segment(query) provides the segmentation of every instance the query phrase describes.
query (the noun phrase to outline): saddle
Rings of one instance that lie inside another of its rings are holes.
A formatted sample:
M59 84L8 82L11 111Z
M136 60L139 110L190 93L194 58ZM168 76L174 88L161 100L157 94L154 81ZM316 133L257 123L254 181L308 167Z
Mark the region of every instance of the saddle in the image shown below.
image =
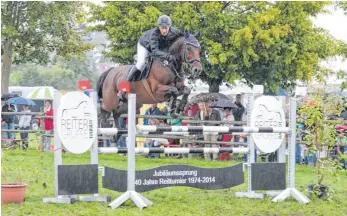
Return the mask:
M150 56L149 56L147 61L145 69L140 73L138 73L133 77L133 81L139 81L145 79L147 79L151 70L153 64L154 58ZM129 69L127 73L127 77L129 73L130 69L136 65L132 65Z

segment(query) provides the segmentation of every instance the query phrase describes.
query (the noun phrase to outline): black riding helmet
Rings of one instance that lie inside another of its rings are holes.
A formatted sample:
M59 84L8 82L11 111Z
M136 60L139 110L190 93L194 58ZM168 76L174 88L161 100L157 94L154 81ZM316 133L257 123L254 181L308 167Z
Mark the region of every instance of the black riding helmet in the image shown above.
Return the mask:
M158 26L161 27L170 27L172 24L171 18L170 17L166 15L163 15L159 17L158 20Z

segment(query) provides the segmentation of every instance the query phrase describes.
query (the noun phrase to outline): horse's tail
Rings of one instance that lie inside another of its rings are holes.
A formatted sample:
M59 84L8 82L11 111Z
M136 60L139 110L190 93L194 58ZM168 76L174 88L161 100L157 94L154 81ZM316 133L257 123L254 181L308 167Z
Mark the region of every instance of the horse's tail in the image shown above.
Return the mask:
M97 84L97 89L96 87L97 93L99 98L102 98L102 87L105 80L110 71L114 68L112 66L111 68L104 72L102 74L99 78Z

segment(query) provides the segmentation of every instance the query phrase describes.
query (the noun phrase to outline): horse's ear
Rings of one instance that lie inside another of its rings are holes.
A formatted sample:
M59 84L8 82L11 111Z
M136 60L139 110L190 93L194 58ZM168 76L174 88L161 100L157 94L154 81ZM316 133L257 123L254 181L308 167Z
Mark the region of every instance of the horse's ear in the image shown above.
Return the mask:
M198 38L197 39L201 37L201 33L200 30L194 35L196 37L194 38Z
M189 37L190 34L189 33L187 30L184 30L184 34L185 38Z

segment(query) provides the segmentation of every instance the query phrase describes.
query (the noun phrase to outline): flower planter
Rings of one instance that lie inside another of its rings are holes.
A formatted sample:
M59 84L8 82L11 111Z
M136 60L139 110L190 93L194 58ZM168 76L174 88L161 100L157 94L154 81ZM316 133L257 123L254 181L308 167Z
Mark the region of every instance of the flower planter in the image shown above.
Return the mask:
M314 191L318 189L320 192L320 194L317 194L318 198L328 198L328 192L329 190L328 186L322 185L310 184L309 186L308 184L309 191L308 191L310 196L312 196L313 193L314 195Z
M18 204L23 202L25 197L25 193L27 185L22 183L11 183L7 184L1 184L1 198L2 204L6 204L14 202L14 203L18 203Z

